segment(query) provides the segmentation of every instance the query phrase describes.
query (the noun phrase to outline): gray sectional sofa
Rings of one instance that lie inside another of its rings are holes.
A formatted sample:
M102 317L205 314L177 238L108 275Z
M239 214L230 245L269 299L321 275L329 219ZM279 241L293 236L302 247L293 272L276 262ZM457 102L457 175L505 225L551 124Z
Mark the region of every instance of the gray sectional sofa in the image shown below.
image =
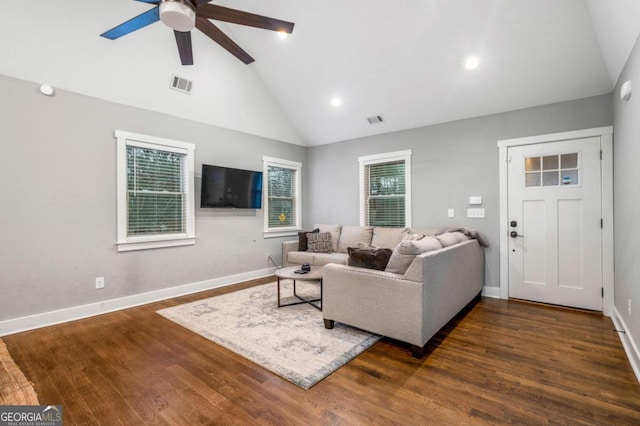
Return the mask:
M333 225L317 225L321 232L333 232L336 236L335 253L313 253L296 251L298 242L283 243L283 260L288 266L306 262L318 266L323 265L323 316L326 328L333 328L336 321L411 344L413 356L420 358L423 354L428 341L467 305L480 295L484 282L484 250L480 243L486 244L482 239L468 238L476 233L446 232L417 241L408 240L414 234L434 235L436 230L415 231L404 228L372 228L359 233L356 228L371 228ZM374 246L395 248L386 271L349 266L346 248L359 243L370 244ZM371 241L356 241L356 239L370 234Z

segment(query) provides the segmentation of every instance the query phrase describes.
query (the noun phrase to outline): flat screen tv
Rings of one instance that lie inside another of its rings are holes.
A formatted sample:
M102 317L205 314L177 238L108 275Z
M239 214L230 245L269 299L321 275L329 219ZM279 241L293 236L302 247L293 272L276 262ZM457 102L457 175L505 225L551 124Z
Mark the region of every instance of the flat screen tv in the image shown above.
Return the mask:
M230 168L203 164L202 169L201 202L201 207L222 208L234 208L261 209L262 199L262 182L263 172Z

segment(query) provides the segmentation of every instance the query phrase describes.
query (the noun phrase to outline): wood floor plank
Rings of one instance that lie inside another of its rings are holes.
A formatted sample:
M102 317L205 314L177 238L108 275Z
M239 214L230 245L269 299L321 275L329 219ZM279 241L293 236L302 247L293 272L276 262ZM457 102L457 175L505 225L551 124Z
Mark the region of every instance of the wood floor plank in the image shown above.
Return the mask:
M157 310L273 281L266 278L81 320L4 337L11 355L34 386L42 404L63 404L65 424L156 424L179 425L209 424L348 425L375 424L503 424L640 425L640 389L610 319L599 314L513 301L483 299L450 322L430 341L423 359L412 358L409 345L386 338L307 391L218 345L156 314Z

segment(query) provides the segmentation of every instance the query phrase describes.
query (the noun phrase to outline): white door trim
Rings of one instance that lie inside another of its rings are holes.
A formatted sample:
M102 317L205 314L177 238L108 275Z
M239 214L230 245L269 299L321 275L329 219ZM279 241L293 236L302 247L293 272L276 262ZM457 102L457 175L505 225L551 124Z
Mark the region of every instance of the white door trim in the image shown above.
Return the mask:
M509 260L508 253L509 239L508 232L508 211L507 152L509 147L567 140L591 137L600 137L603 154L601 165L602 173L602 199L603 231L602 236L603 272L603 286L604 290L603 305L603 314L611 317L614 298L614 255L613 232L614 228L613 219L613 126L603 127L519 138L500 140L497 143L499 154L499 186L500 208L500 239L500 298L508 299Z

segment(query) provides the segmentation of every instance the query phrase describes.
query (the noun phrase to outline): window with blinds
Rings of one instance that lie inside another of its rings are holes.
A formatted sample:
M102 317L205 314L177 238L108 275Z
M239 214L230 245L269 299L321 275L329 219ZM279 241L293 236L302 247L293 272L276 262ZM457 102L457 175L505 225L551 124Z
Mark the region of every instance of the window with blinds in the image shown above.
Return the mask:
M275 233L300 229L300 175L301 163L267 157L263 157L264 173L266 177L265 212L265 233Z
M361 225L366 226L399 227L411 226L410 221L410 160L411 150L392 153L369 156L359 158L360 166L360 184L361 192L360 197Z
M375 226L400 227L405 226L405 218L406 214L405 207L406 188L405 173L405 163L403 160L386 163L374 164L365 166L365 187L366 201L365 222L367 226Z
M127 146L127 193L128 215L127 231L128 235L141 235L175 233L185 233L186 196L184 173L186 155L178 153L132 146Z
M194 182L194 157L195 145L189 143L116 130L117 154L117 251L124 251L190 245L195 244Z

